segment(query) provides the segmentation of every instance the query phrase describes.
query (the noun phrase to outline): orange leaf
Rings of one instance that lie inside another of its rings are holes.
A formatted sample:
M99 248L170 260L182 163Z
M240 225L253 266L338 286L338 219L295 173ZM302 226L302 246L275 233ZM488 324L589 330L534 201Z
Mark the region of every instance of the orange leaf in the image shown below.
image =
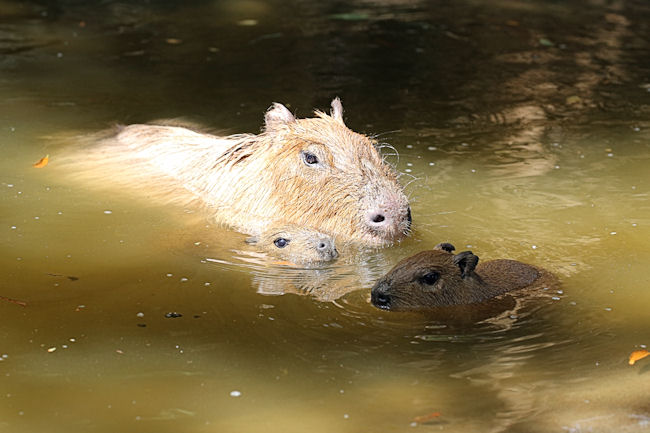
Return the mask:
M37 162L33 164L33 167L38 168L42 168L46 166L48 164L49 160L49 155L46 155L46 156L42 158Z
M413 417L413 421L419 423L423 423L431 421L441 416L441 412L433 412L428 414L420 416Z
M635 362L644 358L650 355L650 351L644 349L642 350L633 351L630 355L629 358L629 365L634 365Z

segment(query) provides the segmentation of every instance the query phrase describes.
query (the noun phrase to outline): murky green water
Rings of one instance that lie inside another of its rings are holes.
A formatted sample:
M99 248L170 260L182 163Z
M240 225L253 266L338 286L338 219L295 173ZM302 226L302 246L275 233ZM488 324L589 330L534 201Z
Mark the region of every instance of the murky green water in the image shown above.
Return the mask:
M580 2L344 2L98 2L0 2L0 296L27 302L27 306L0 299L0 431L305 432L451 431L456 432L646 431L650 425L650 361L627 365L628 353L650 344L650 276L650 91L650 9L644 1ZM378 134L400 152L395 162L412 200L414 235L399 245L379 251L350 251L331 267L306 270L285 268L257 258L243 235L212 226L199 209L171 208L116 190L98 190L68 181L55 159L64 148L53 136L94 133L116 122L129 123L180 117L230 132L256 132L271 101L286 102L303 118L314 108L325 109L336 94L342 98L350 128ZM513 258L546 267L562 279L560 291L489 320L469 325L446 324L427 316L388 314L368 305L369 287L398 259L444 241L469 247L483 259ZM30 165L49 152L49 166L37 170ZM415 417L440 412L427 423L414 423Z

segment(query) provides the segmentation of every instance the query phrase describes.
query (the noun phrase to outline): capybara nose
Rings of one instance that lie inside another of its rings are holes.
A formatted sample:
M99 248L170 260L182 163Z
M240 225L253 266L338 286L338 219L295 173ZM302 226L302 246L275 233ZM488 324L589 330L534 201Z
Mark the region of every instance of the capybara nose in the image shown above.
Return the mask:
M366 223L369 228L375 232L380 233L388 239L392 240L400 235L410 228L411 220L410 207L402 210L395 210L382 207L382 208L370 210L366 214Z
M388 310L390 308L391 300L391 296L387 292L388 286L384 281L380 281L372 288L371 295L371 301L373 305L379 308Z
M327 238L322 238L317 242L316 248L320 255L326 260L331 260L337 258L339 254L332 240Z
M371 211L367 213L367 222L369 226L375 228L380 229L380 228L389 226L391 222L387 217L384 212L380 211Z

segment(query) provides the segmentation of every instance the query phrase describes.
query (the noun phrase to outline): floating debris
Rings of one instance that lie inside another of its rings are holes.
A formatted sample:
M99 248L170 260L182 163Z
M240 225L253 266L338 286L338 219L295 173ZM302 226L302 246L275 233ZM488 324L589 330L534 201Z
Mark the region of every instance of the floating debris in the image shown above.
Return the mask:
M638 361L650 355L650 351L643 349L641 350L634 351L630 354L629 358L629 362L628 360L629 365L633 365Z
M46 166L49 162L49 155L46 155L46 156L40 159L40 160L33 164L33 167L38 168L42 168Z
M428 414L420 416L417 416L413 418L413 422L422 424L436 420L441 416L441 412L433 412Z

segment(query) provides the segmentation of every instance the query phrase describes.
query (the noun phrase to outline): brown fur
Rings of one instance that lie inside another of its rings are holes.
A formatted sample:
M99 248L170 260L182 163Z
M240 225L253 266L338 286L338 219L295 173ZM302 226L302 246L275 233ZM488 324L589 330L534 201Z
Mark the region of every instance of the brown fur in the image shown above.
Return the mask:
M449 244L439 244L434 250L424 251L404 259L375 284L371 293L372 304L380 308L394 311L417 310L445 306L474 304L483 302L508 292L531 288L553 287L557 285L557 278L544 269L516 261L503 259L488 261L477 265L479 258L468 251L453 255L453 247Z
M338 256L338 252L336 249L334 239L327 235L309 228L290 226L279 227L267 229L258 236L247 239L247 243L254 244L267 253L271 255L295 264L305 264L303 265L315 264L335 260Z
M209 207L217 221L249 234L259 234L267 227L289 225L311 227L341 239L367 245L382 246L400 239L408 233L410 225L410 211L407 199L393 169L384 162L376 147L377 142L366 136L352 131L344 125L339 98L332 102L332 115L316 112L316 118L296 119L282 104L274 104L266 114L265 131L259 135L243 134L224 137L199 133L179 126L131 125L123 128L115 135L69 159L66 169L103 184L110 180L122 185L130 185L147 192L149 198L170 201L182 201L190 197L198 198ZM307 152L318 159L316 164L309 164L306 158Z

